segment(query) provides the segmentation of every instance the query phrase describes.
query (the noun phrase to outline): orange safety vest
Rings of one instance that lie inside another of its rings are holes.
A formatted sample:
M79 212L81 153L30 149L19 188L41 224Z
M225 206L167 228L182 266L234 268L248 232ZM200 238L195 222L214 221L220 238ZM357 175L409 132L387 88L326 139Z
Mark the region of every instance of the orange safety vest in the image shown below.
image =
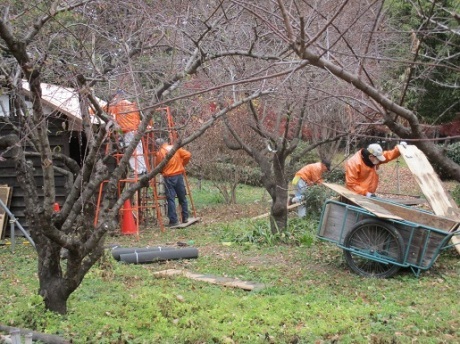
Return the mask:
M161 173L165 177L169 177L185 173L185 166L189 163L192 154L183 148L179 148L169 161L163 168ZM158 165L162 161L172 148L174 146L164 143L156 154L156 164Z
M113 104L108 104L103 109L113 116L116 122L124 132L136 131L140 124L140 113L138 108L136 104L127 100L121 100Z
M295 177L300 177L302 179L309 185L311 185L319 183L323 183L322 175L324 171L322 162L319 162L315 163L309 164L300 169L295 175Z
M400 156L399 148L396 146L392 151L384 151L383 154L387 160L371 167L367 166L363 161L361 153L362 149L355 153L345 164L345 178L346 186L348 189L365 196L367 192L374 193L378 187L379 177L377 171L379 165L393 160Z

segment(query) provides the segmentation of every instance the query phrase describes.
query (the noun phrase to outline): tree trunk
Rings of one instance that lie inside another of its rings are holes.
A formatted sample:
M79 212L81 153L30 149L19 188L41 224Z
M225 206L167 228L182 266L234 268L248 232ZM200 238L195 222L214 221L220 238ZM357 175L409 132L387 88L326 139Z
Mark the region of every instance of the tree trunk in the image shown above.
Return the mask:
M232 185L231 190L231 198L232 204L236 204L237 202L236 192L238 184L238 182L236 182Z
M39 236L35 241L37 242L38 264L39 290L39 295L43 297L46 309L62 314L66 314L67 308L66 303L71 292L68 292L67 284L63 276L61 266L60 247L57 245L51 242L44 236ZM37 232L31 231L32 235Z
M51 241L42 235L36 235L37 232L32 230L31 232L37 243L38 263L39 295L42 296L46 309L64 315L67 311L67 301L72 292L78 287L82 279L82 275L78 268L74 268L79 264L71 263L68 257L66 273L63 273L61 265L62 264L61 251L62 247Z
M270 224L272 234L282 233L287 227L287 213L288 215L287 206L287 198L288 197L284 196L285 202L282 202L279 197L278 199L272 203L271 209Z
M40 289L39 293L43 298L45 305L46 309L64 315L67 313L67 301L71 293L62 285L66 285L61 278L56 278L49 280L43 281L40 276Z
M273 192L270 193L272 197L271 215L270 219L271 231L274 234L283 232L287 227L287 217L288 213L287 206L288 190L287 182L285 176L285 160L283 154L277 154L273 160L273 171L274 187Z

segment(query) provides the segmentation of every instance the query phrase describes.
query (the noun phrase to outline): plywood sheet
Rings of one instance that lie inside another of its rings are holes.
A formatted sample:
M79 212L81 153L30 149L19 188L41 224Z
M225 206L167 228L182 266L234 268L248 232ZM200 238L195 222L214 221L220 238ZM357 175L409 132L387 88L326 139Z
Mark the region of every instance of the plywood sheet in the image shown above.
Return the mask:
M387 219L395 219L402 220L403 218L391 212L377 204L370 198L365 197L354 192L341 185L329 183L325 183L323 184L352 202L352 203L365 209L369 211L375 215L380 218Z
M238 288L249 291L262 288L265 286L262 284L252 282L244 281L237 279L208 275L194 273L176 269L162 270L164 271L155 272L154 275L162 277L169 276L179 275L195 280L215 284L221 285L227 287Z
M460 223L460 212L458 207L453 199L445 189L443 184L423 152L413 145L407 145L406 148L400 145L398 147L403 157L425 196L433 211L436 215L448 217Z
M423 152L413 145L408 145L405 147L398 145L401 154L415 178L433 211L436 215L446 217L460 223L460 210L453 199L445 189L439 177L436 173ZM455 246L456 250L460 253L460 238L457 236L453 236L451 241Z

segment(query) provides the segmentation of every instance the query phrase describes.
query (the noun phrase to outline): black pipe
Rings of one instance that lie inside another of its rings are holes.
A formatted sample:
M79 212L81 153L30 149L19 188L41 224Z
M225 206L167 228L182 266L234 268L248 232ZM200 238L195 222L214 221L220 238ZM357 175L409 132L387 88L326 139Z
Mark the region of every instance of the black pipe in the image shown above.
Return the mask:
M127 254L132 253L160 251L175 250L175 248L171 247L159 247L161 246L155 247L150 247L140 248L136 247L132 248L120 247L115 246L112 250L111 249L113 258L118 261L120 260L120 255L123 254Z
M198 258L198 250L195 248L185 248L181 249L177 249L161 251L149 251L129 253L120 255L120 260L127 263L131 263L136 264L153 262L166 260L183 259Z

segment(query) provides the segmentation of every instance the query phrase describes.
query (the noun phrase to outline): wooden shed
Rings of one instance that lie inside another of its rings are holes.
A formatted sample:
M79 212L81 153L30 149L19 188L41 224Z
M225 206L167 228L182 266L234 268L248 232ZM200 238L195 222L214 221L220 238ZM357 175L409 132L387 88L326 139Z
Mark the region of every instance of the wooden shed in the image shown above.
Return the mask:
M42 102L45 113L47 115L49 138L52 149L71 157L81 165L83 158L87 139L82 131L82 120L79 97L78 93L73 89L55 85L42 83ZM4 159L0 159L0 185L10 187L11 195L8 208L24 228L26 228L25 215L24 195L16 177L14 162L8 152L0 151L0 156ZM11 95L7 91L0 94L0 136L13 133L12 125L19 122L14 110ZM65 200L66 190L65 186L66 180L64 175L56 172L55 177L57 202L61 203ZM40 162L38 158L29 157L35 168L36 182L39 189L42 185ZM29 94L29 83L24 82L24 95L27 103L31 108L31 103L27 101ZM0 230L5 236L6 221L0 219Z

